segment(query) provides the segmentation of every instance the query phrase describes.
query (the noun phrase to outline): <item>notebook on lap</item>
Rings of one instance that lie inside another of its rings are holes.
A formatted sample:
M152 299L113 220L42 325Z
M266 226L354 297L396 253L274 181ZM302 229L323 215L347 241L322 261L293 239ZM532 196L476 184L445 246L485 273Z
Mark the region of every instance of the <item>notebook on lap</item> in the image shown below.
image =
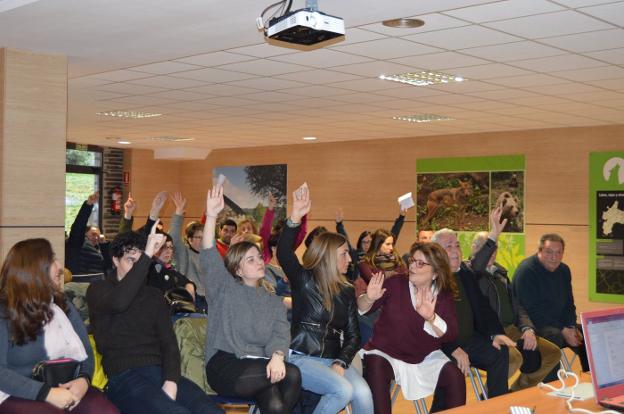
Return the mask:
M597 311L581 312L581 319L585 338L585 342L596 400L598 404L624 412L624 307Z

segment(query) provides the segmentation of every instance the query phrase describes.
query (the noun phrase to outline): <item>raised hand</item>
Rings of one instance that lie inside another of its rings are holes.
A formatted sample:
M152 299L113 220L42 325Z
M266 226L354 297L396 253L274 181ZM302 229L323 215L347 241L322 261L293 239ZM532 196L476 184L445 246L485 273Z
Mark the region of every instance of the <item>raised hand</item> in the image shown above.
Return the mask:
M124 217L129 220L132 217L137 205L136 201L133 198L131 193L128 194L128 198L126 201L123 206L124 208Z
M340 223L344 220L344 216L342 208L338 208L336 211L336 220L335 218L336 223Z
M206 208L206 214L207 218L211 218L216 219L217 215L224 209L223 186L218 186L220 187L215 187L208 191L207 197Z
M166 191L160 191L155 197L152 203L151 209L149 215L150 219L155 220L159 218L160 212L166 201L168 195Z
M293 205L291 215L291 221L295 223L300 223L303 216L304 216L310 211L311 205L311 201L309 193L309 189L307 183L305 183L293 192Z
M277 200L273 195L272 193L269 193L268 198L268 205L267 209L272 211L274 210L277 204Z
M243 234L237 233L231 237L230 243L230 247L245 240L245 236Z
M88 205L92 205L98 202L99 198L99 191L97 191L92 194L88 196L87 203Z
M427 321L431 321L434 317L435 311L435 307L437 300L437 295L434 295L430 288L416 287L416 303L415 310Z
M148 236L146 247L144 252L148 257L152 257L155 253L159 251L164 244L166 240L165 234L160 233L156 233L157 228L160 220L156 220Z
M368 300L374 302L382 297L386 290L383 286L384 281L385 277L383 272L379 271L381 272L373 273L371 278L367 287L366 294Z
M500 234L503 230L508 221L509 220L505 219L501 222L502 211L502 207L498 207L493 209L490 215L490 228L489 237L496 240Z
M178 215L183 215L187 200L183 198L181 193L179 192L175 192L171 197L171 198L174 203L176 207L175 214Z

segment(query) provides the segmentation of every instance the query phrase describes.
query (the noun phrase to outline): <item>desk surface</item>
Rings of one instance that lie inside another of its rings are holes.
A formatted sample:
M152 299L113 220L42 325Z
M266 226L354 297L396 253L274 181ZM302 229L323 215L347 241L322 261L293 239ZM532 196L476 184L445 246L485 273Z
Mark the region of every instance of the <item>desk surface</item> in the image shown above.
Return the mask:
M551 391L545 388L539 389L536 387L520 391L511 393L495 398L444 411L445 414L460 414L469 413L490 414L508 414L510 406L516 406L535 407L535 414L568 414L565 399L546 395ZM574 408L583 408L595 411L605 410L605 408L598 405L593 398L583 401L574 401L572 404ZM584 373L581 377L581 382L591 382L590 376ZM560 384L557 380L551 385Z

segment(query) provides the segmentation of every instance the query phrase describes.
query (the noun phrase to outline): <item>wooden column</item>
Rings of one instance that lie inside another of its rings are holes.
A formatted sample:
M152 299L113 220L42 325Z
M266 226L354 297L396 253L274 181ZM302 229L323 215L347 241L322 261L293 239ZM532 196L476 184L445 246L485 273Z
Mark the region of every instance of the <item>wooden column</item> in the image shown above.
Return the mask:
M14 243L25 238L44 237L51 241L57 255L61 260L64 256L65 149L67 116L67 60L65 56L39 54L0 48L0 260L4 260L5 255Z

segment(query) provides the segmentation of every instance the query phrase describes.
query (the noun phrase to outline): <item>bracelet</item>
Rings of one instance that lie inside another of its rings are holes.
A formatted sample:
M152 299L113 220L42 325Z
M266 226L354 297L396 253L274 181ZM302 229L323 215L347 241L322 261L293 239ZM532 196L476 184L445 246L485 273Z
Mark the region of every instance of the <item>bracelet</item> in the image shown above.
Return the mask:
M283 360L284 358L284 352L280 350L275 350L277 351L274 351L272 355L274 356L276 355L282 358Z
M295 228L299 226L300 224L300 222L293 222L290 217L286 221L286 225L291 228Z
M436 318L436 313L434 312L432 317L430 317L432 318L426 321L428 322L430 322L428 323L433 324Z

